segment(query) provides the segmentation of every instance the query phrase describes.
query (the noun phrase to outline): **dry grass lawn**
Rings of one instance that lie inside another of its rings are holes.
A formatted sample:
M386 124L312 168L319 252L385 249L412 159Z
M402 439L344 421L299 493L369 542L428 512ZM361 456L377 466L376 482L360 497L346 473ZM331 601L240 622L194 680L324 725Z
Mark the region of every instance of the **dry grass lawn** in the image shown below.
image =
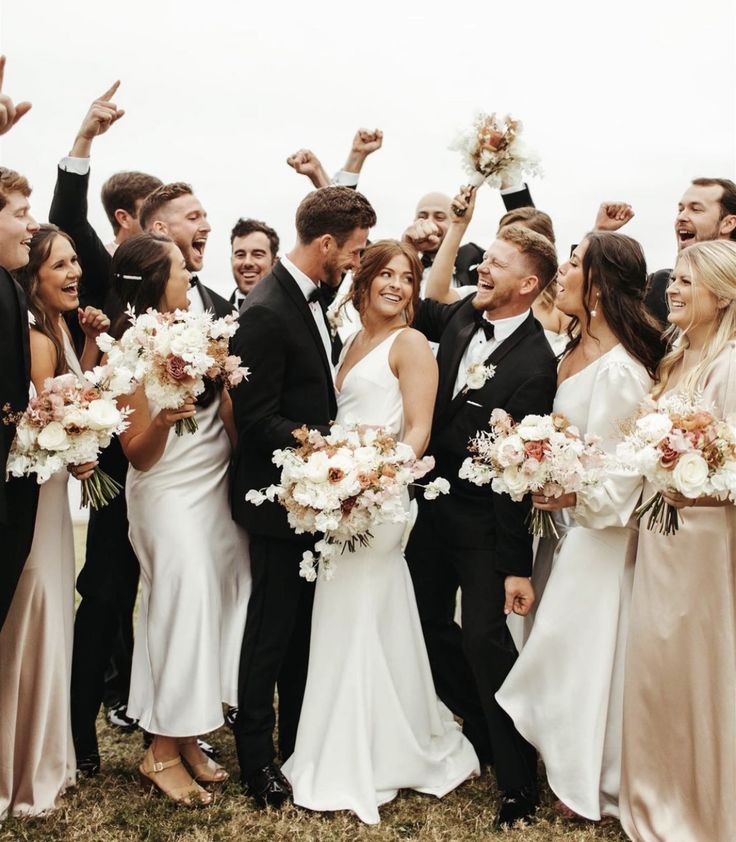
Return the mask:
M22 840L29 842L230 842L275 842L282 839L309 842L362 842L367 840L434 842L465 842L500 839L533 842L592 842L598 840L621 842L626 839L617 822L609 820L599 824L562 822L549 807L553 797L548 791L537 822L500 833L492 831L497 794L492 773L487 768L480 779L467 783L442 800L407 791L381 810L382 823L375 827L365 826L348 813L318 814L292 807L278 811L257 812L237 784L237 766L231 734L224 727L210 738L222 750L221 760L234 778L219 790L214 804L209 808L189 810L177 807L162 798L143 793L135 772L143 751L140 733L124 735L108 727L100 718L100 728L103 771L96 779L84 779L63 798L61 809L45 818L11 819L0 825L0 840ZM84 529L78 527L77 537L80 547Z

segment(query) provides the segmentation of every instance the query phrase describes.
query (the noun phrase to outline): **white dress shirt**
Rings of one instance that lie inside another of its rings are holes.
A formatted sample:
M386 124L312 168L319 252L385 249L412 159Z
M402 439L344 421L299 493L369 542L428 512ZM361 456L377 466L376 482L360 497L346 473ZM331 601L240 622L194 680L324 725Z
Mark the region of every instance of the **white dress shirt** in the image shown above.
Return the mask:
M505 340L526 320L530 311L526 309L524 313L503 319L493 320L487 319L494 328L494 335L492 339L487 338L484 331L479 326L467 347L459 366L453 393L453 398L463 389L467 381L467 372L470 366L479 363L483 363L496 349ZM487 318L485 312L483 317Z
M323 343L328 362L334 375L334 370L331 359L332 347L326 320L321 306L318 301L308 302L309 295L320 286L317 284L290 261L288 257L282 256L279 261L294 279L306 299Z

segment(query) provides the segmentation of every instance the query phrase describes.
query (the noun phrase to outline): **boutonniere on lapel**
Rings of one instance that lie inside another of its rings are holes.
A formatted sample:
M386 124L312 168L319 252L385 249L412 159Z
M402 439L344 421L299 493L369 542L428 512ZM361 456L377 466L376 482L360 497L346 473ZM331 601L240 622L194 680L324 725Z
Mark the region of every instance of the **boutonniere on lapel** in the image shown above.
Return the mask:
M489 379L493 378L497 368L491 364L485 365L481 363L475 363L467 368L466 377L466 384L463 390L464 394L471 390L476 390L482 388Z
M344 325L344 321L342 313L340 309L335 310L327 310L326 317L331 337L333 340L337 335L338 329Z

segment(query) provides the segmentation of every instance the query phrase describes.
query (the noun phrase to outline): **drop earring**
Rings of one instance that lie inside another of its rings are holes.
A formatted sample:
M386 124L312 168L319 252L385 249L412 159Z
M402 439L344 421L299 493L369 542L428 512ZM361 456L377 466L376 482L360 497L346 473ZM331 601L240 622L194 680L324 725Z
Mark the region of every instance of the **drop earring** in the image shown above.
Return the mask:
M599 297L599 293L596 293L596 301L593 308L591 309L590 314L591 318L595 318L597 315L597 306Z

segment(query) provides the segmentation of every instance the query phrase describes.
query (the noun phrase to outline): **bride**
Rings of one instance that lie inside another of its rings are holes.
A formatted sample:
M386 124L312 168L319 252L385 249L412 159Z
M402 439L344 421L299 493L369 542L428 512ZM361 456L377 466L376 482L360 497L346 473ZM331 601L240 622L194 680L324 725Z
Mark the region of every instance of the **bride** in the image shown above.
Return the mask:
M411 581L402 551L403 524L385 523L375 530L370 546L342 554L333 579L317 581L313 613L308 676L294 752L282 769L293 788L293 803L314 810L352 810L364 823L379 823L378 807L393 799L402 787L441 797L479 771L477 756L448 711L436 698ZM369 246L354 277L350 301L361 316L362 328L346 343L336 375L337 421L386 426L421 457L429 440L438 377L437 367L426 339L409 326L417 303L422 268L412 247L390 239Z

